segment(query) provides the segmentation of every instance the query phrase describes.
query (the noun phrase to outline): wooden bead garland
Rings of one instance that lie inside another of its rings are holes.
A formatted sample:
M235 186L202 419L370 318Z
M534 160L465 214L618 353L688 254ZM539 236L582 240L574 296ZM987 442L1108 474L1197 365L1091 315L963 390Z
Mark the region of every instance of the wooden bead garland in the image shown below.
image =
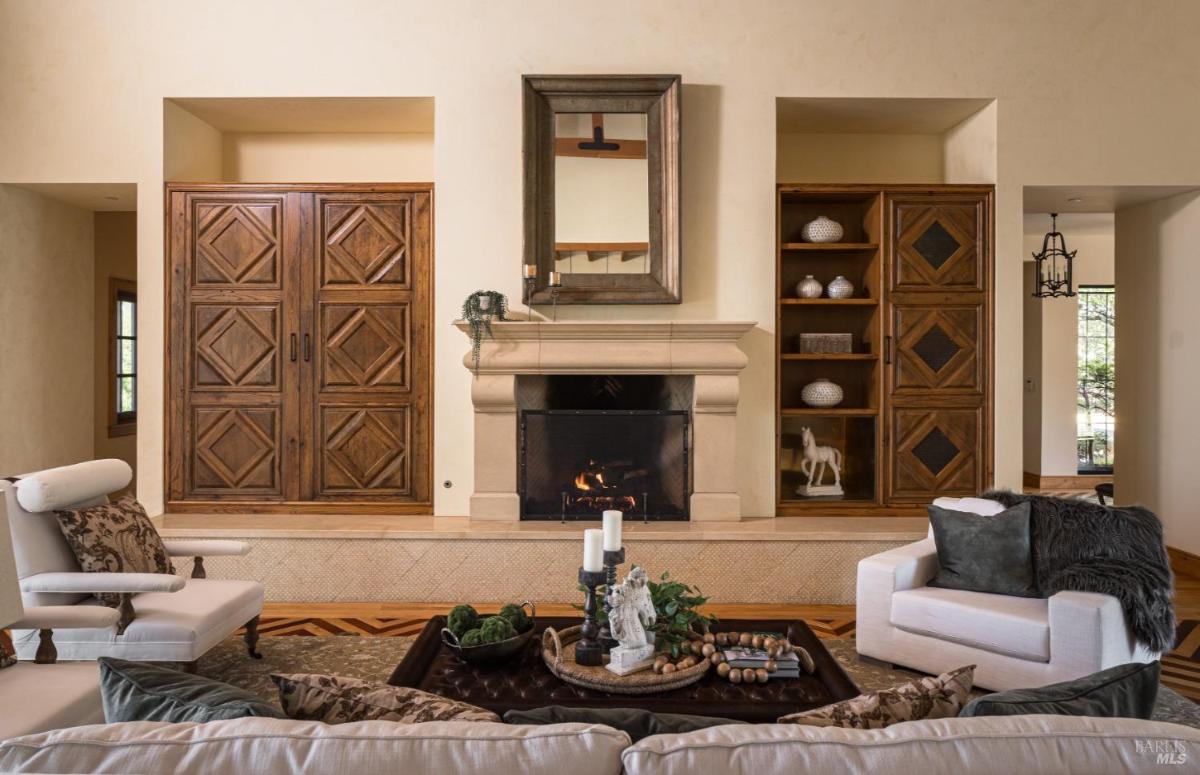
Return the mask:
M732 683L763 684L768 682L771 674L777 671L779 657L796 652L802 670L807 674L815 673L815 664L811 656L805 649L795 646L787 639L734 631L714 633L707 633L680 648L680 657L674 661L667 655L656 656L652 669L657 674L668 674L694 666L706 660L715 666L716 674ZM736 646L759 649L767 652L770 657L763 668L732 668L726 660L722 648Z

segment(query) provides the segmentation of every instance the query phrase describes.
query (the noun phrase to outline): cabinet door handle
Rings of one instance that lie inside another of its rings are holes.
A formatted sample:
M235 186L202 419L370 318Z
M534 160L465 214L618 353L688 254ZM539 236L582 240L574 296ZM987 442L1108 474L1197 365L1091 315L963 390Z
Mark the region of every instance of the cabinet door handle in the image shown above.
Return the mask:
M296 362L297 358L297 335L293 332L290 336L290 361Z
M304 358L305 362L309 362L311 358L311 348L310 335L306 332L303 336L303 340Z
M892 364L892 336L885 336L884 345L884 358L885 364Z

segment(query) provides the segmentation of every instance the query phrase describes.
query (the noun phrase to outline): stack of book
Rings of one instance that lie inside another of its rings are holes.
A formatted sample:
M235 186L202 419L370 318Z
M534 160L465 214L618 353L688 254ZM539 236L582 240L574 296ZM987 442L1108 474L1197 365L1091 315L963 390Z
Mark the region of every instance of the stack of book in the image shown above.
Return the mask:
M767 668L767 663L771 658L766 650L744 647L726 647L722 653L731 668ZM798 655L794 652L781 655L775 659L777 667L775 671L769 673L769 678L798 678L801 672L800 664Z

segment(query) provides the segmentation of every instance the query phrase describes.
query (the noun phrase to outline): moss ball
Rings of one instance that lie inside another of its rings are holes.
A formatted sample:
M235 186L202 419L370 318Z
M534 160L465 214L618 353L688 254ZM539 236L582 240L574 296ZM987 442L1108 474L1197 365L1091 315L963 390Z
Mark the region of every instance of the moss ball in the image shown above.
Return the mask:
M481 628L475 628L467 632L460 638L459 643L461 647L471 647L483 645L485 642Z
M484 620L480 626L481 631L484 643L492 643L502 641L516 636L517 632L509 621L499 616L492 616Z
M517 633L524 632L529 629L532 623L524 609L519 605L510 603L503 606L500 610L498 616L503 618L509 622Z
M463 604L454 607L450 612L447 618L447 626L455 636L461 639L467 632L476 629L479 625L479 616L476 610L470 605Z

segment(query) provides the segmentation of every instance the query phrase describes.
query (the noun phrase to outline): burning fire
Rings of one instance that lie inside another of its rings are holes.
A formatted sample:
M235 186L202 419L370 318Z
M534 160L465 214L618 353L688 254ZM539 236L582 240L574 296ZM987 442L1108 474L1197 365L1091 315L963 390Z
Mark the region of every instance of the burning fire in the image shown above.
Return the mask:
M575 505L589 510L598 511L613 509L625 511L636 510L638 499L634 495L613 493L614 490L628 489L632 483L645 477L646 473L645 469L633 469L631 461L615 461L608 463L600 463L595 460L588 460L586 466L574 477L573 484L577 492L583 493L571 499ZM608 490L610 494L601 494Z

